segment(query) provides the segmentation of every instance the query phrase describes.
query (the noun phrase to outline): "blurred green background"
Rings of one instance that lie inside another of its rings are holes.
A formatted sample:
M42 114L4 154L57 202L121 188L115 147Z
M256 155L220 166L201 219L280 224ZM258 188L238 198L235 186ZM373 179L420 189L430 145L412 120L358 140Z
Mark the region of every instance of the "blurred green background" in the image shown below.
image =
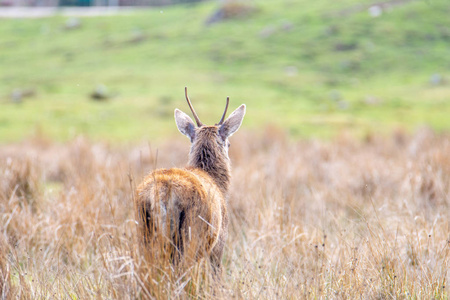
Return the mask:
M248 104L244 127L251 130L272 126L283 128L294 138L328 138L342 132L362 136L376 132L386 133L399 129L411 131L424 124L438 131L450 129L450 4L447 0L412 1L296 0L255 0L251 1L213 1L133 10L113 16L79 17L54 16L43 18L0 19L0 143L18 141L36 133L63 141L82 134L91 138L116 142L163 139L175 135L177 130L172 117L175 107L189 113L184 97L185 85L202 122L209 124L216 123L221 117L226 97L230 97L230 112L242 103ZM221 17L211 22L215 15Z

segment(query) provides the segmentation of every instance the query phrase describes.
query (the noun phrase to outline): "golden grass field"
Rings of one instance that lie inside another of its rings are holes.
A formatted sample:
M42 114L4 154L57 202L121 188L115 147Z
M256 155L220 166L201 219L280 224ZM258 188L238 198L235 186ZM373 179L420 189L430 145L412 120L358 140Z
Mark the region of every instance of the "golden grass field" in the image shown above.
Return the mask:
M0 148L0 230L0 299L181 299L188 298L211 299L308 299L312 298L341 299L448 299L450 268L450 134L438 134L424 128L411 135L398 132L386 137L373 135L361 141L343 135L328 141L305 140L292 141L276 129L269 128L260 133L241 131L231 138L232 186L229 202L230 232L223 260L224 269L221 282L213 281L208 267L204 262L180 273L166 261L155 260L139 245L133 205L133 189L147 173L157 167L185 166L190 142L182 136L160 145L111 146L80 138L61 144L38 137L16 144L5 145Z

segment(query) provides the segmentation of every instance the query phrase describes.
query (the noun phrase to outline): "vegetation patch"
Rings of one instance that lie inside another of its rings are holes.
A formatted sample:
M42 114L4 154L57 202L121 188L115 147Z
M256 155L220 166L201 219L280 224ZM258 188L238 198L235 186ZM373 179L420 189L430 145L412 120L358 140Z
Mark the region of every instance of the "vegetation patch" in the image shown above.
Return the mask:
M39 132L60 140L69 140L78 134L111 141L162 140L177 133L172 120L173 108L183 105L183 87L188 86L205 122L213 122L218 107L228 95L233 103L246 103L250 109L245 127L259 128L270 123L285 129L296 137L331 137L341 132L362 136L379 131L387 133L396 127L412 131L424 123L439 131L449 129L450 93L450 65L448 4L444 1L408 1L386 7L379 4L382 14L372 15L368 9L378 4L372 1L362 2L353 0L312 2L302 1L252 1L251 6L256 12L249 17L228 19L207 27L204 22L220 7L214 2L149 9L127 15L87 18L4 19L0 23L0 102L0 142L16 141ZM109 101L89 101L92 97ZM98 87L108 87L107 93ZM68 23L74 29L66 30Z
M135 214L133 192L137 183L153 168L185 165L189 142L182 137L155 148L147 144L131 147L120 147L90 142L80 137L65 144L58 144L37 138L3 147L0 151L0 173L4 179L0 188L0 215L3 221L0 236L0 294L6 298L66 298L89 299L94 297L127 299L146 298L166 299L171 298L260 298L264 299L285 298L299 299L332 298L428 298L447 299L450 264L449 222L450 218L450 137L423 130L412 136L399 132L387 137L372 135L364 141L346 137L335 138L329 141L312 141L290 142L286 136L272 128L260 133L244 132L232 137L230 155L233 162L233 180L228 204L230 217L229 235L224 249L222 282L216 282L207 261L203 261L182 272L171 265L169 255L154 255L139 243L137 218Z

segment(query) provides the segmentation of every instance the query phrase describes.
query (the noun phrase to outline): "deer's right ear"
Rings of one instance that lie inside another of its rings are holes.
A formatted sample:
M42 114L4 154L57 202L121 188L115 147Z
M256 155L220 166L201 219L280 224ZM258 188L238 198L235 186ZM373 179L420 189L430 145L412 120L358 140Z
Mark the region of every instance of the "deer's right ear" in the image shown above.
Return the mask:
M184 135L186 135L191 141L191 143L194 139L195 135L195 126L191 118L186 114L178 109L175 109L174 118L175 116L175 121L179 131Z

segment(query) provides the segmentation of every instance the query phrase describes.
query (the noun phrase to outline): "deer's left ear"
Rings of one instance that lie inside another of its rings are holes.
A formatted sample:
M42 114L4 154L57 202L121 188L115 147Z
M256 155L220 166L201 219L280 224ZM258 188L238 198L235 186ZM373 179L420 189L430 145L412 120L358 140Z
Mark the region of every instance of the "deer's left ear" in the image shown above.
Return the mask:
M223 123L220 127L219 129L219 133L224 141L226 139L229 137L237 131L241 125L246 111L246 108L245 104L243 104L235 110Z
M194 140L195 134L195 126L192 120L188 115L181 111L177 109L175 109L175 111L174 115L177 127L180 132L185 135L189 138L191 142Z

